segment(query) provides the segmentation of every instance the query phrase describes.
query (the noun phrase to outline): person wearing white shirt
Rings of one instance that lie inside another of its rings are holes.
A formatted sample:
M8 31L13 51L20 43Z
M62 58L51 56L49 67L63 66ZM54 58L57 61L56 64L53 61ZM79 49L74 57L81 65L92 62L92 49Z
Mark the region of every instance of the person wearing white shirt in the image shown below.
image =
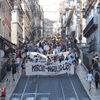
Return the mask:
M91 89L91 83L93 79L93 77L90 71L89 72L87 75L87 80L89 84L89 92Z
M95 55L95 59L98 59L99 58L97 54Z
M20 57L18 56L16 59L17 71L19 74L19 68L21 61Z

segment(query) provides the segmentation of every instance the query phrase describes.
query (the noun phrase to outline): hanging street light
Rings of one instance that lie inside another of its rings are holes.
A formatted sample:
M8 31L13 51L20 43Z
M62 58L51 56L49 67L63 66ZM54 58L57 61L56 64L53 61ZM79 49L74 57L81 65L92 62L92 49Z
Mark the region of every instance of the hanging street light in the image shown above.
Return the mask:
M82 15L85 16L85 8L83 8L82 11Z

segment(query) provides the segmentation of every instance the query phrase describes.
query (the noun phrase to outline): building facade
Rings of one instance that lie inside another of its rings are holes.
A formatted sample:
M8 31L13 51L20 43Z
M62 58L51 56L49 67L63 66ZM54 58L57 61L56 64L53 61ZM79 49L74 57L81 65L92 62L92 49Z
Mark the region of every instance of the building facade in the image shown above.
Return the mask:
M21 1L19 0L15 2L14 3L14 10L12 10L12 15L11 28L12 32L11 30L11 39L12 43L16 44L18 49L19 47L19 39L23 37L23 16L24 12L21 5Z
M46 18L44 20L46 24L46 30L45 28L46 32L46 36L50 36L53 35L53 27L54 21L50 20Z
M64 39L69 37L73 37L77 39L77 42L81 44L82 43L86 43L86 40L83 36L83 24L85 21L83 23L82 19L83 21L82 12L82 0L64 0L64 1L60 3L59 8L59 14L60 18L59 16L59 21L61 21L61 37Z
M99 2L100 1L94 0L90 0L92 1L86 0L88 1L84 0L86 1L82 0L83 7L85 10L85 15L83 17L85 21L86 19L86 24L84 28L83 33L84 37L86 37L87 41L86 42L88 46L89 44L89 52L98 52L99 50L99 40L98 25L98 19L97 6Z
M0 48L3 47L3 50L8 49L14 44L16 44L13 46L17 45L17 49L18 48L20 44L24 43L26 41L35 41L35 42L39 40L40 40L40 38L44 36L44 15L43 8L40 6L39 1L40 0L4 0L0 1Z
M0 1L0 9L1 7L0 12L0 18L1 16L0 23L0 48L4 50L5 51L12 49L16 48L15 47L15 46L11 41L11 30L12 32L11 27L11 18L12 20L11 12L13 9L13 0L5 0L3 1L4 0Z

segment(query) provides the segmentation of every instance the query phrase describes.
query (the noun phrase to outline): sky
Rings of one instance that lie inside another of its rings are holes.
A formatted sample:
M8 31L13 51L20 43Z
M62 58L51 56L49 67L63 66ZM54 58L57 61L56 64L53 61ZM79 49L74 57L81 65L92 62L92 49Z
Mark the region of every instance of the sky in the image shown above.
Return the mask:
M39 4L43 7L44 14L44 18L47 18L54 21L55 20L56 22L59 18L59 9L58 11L59 7L59 3L65 0L39 0Z

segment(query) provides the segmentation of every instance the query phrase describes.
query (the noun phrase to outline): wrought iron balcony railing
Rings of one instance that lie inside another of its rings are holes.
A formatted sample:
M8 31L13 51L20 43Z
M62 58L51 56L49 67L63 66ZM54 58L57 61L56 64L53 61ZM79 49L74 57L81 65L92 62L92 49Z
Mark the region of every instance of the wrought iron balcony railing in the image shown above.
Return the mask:
M97 17L93 17L89 23L88 23L86 27L83 31L83 35L86 37L88 37L97 29L98 25L98 18Z

